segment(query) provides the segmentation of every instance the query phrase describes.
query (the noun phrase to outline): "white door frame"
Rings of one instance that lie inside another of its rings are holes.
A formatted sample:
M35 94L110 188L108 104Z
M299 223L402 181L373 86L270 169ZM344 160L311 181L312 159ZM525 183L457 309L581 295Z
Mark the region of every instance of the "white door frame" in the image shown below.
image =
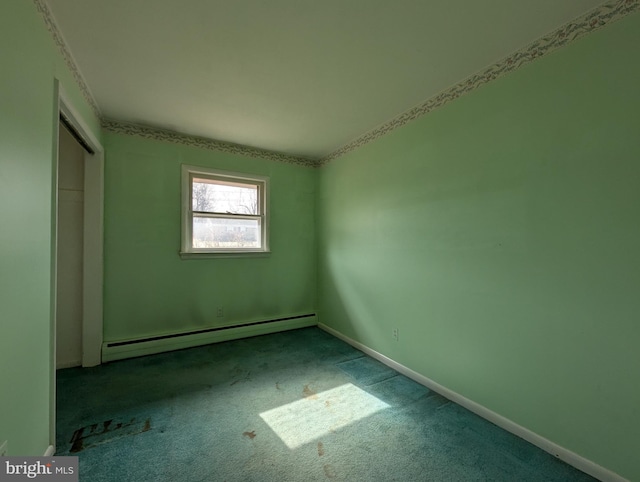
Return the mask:
M51 362L50 441L51 445L48 450L55 450L56 384L56 344L57 254L57 214L59 118L61 114L94 153L84 152L83 280L82 341L82 367L98 366L102 360L101 354L103 334L103 224L104 188L104 149L75 108L57 78L54 85L57 102L55 115L53 157L52 214L52 299Z
M94 152L94 155L84 151L84 224L83 270L82 367L88 367L95 366L101 364L101 353L103 333L103 252L104 151L102 145L89 129L76 111L60 86L58 91L59 105L59 111Z

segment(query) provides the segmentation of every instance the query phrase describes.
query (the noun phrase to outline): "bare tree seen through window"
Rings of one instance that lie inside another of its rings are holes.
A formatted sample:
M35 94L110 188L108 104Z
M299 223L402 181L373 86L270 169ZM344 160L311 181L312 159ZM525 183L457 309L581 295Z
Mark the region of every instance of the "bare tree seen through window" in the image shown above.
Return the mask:
M192 185L192 210L197 212L226 215L259 215L259 193L256 185L233 183L208 179L194 179ZM194 215L193 222L193 246L200 248L260 248L260 220L243 218L200 216Z

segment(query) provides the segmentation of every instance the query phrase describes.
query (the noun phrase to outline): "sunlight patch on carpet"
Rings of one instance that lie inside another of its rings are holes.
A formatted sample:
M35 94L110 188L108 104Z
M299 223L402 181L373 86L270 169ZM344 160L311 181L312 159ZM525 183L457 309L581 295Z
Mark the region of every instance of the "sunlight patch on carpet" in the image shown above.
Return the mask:
M389 407L386 403L352 384L348 383L320 393L315 393L300 400L264 412L259 415L290 449L294 449Z

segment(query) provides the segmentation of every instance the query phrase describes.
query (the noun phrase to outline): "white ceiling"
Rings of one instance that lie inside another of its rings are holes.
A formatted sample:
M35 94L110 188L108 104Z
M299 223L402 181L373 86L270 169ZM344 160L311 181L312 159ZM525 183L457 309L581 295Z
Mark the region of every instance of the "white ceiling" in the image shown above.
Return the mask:
M322 158L363 134L603 3L598 0L233 0L45 0L104 117L300 156Z

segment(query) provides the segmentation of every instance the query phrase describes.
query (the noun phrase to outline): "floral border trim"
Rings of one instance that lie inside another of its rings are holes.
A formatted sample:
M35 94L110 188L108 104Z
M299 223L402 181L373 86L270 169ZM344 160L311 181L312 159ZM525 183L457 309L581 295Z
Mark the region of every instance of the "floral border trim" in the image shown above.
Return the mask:
M498 62L445 90L424 102L350 142L327 156L320 161L320 165L324 165L418 118L474 90L483 85L507 74L606 25L610 24L640 9L640 0L615 0L603 4L577 19L562 26L551 33L537 40Z
M44 0L32 0L36 8L43 20L65 62L84 98L91 108L94 114L101 122L102 127L107 131L181 144L206 149L219 151L305 166L315 167L319 166L319 160L279 153L206 138L186 135L171 131L112 120L104 118L101 111L71 53L51 11Z
M37 10L43 19L45 24L53 39L84 98L91 108L96 117L101 118L101 111L91 92L70 51L68 48L63 36L58 27L50 10L43 0L33 0Z
M369 143L406 124L474 90L570 43L590 33L640 10L640 0L612 0L596 8L575 20L564 25L547 35L481 71L460 82L376 128L360 136L322 159L314 159L284 154L226 142L183 134L167 130L112 120L104 119L101 112L62 35L48 7L43 0L33 0L37 10L42 17L82 94L107 131L225 152L310 167L319 167Z
M210 150L215 150L237 155L241 155L309 167L317 167L319 164L319 160L275 152L211 139L183 134L173 131L156 128L125 122L103 119L102 126L104 130L114 133L129 135L155 140L162 141Z

